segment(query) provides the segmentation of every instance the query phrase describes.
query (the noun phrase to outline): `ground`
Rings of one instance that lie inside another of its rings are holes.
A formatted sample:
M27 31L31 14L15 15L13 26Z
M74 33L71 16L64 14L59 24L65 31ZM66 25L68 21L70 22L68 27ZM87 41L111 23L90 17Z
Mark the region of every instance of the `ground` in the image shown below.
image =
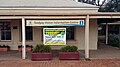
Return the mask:
M80 51L80 60L59 60L58 51L55 51L53 57L54 55L53 60L47 61L31 61L30 54L31 56L31 53L27 53L27 58L26 60L22 60L21 57L22 53L17 51L16 51L0 52L0 67L120 67L120 49L111 47L107 45L101 44L100 43L98 50L94 50L90 51L90 60L85 60L84 55L85 57L84 52L85 51Z
M38 61L24 60L0 60L0 67L120 67L120 59L96 59L88 60L86 61L85 59L77 60L63 60L53 59L55 60L45 61Z

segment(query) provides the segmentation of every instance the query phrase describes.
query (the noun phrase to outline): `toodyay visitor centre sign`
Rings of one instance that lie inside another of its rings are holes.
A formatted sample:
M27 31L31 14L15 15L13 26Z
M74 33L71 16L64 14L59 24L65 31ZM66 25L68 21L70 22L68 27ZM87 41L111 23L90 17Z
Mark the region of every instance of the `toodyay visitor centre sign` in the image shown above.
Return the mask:
M26 26L84 26L84 20L27 20L26 22Z

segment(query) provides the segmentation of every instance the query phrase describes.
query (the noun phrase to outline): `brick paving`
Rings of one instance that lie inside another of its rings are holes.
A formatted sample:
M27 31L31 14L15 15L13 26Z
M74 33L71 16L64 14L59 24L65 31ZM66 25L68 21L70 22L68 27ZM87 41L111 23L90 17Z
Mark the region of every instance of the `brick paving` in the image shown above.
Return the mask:
M52 59L54 60L46 61L38 61L24 60L0 60L0 67L120 67L120 59L93 59L89 61L83 60L85 59L77 60L64 60Z

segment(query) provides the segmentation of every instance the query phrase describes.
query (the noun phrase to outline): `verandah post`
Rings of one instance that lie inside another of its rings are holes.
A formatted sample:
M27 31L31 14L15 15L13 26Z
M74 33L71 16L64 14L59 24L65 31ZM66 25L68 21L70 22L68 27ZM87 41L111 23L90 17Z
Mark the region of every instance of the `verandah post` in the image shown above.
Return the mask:
M85 31L85 58L88 59L89 59L89 15L87 15L86 18Z
M22 18L22 59L26 59L26 52L25 39L25 18Z

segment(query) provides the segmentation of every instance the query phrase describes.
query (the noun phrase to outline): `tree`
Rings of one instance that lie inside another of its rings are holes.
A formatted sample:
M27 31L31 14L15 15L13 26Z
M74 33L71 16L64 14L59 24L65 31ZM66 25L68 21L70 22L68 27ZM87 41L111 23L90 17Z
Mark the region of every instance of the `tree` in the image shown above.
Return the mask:
M100 0L79 0L79 2L81 2L94 5L99 6L100 6Z
M120 0L110 0L110 1L106 3L106 1L109 1L107 0L103 0L102 4L100 4L100 0L79 0L77 1L81 2L94 5L99 6L100 6L99 11L102 12L120 12Z
M99 10L101 12L120 12L120 0L113 0L109 1L106 5L105 3L105 6L101 6Z

